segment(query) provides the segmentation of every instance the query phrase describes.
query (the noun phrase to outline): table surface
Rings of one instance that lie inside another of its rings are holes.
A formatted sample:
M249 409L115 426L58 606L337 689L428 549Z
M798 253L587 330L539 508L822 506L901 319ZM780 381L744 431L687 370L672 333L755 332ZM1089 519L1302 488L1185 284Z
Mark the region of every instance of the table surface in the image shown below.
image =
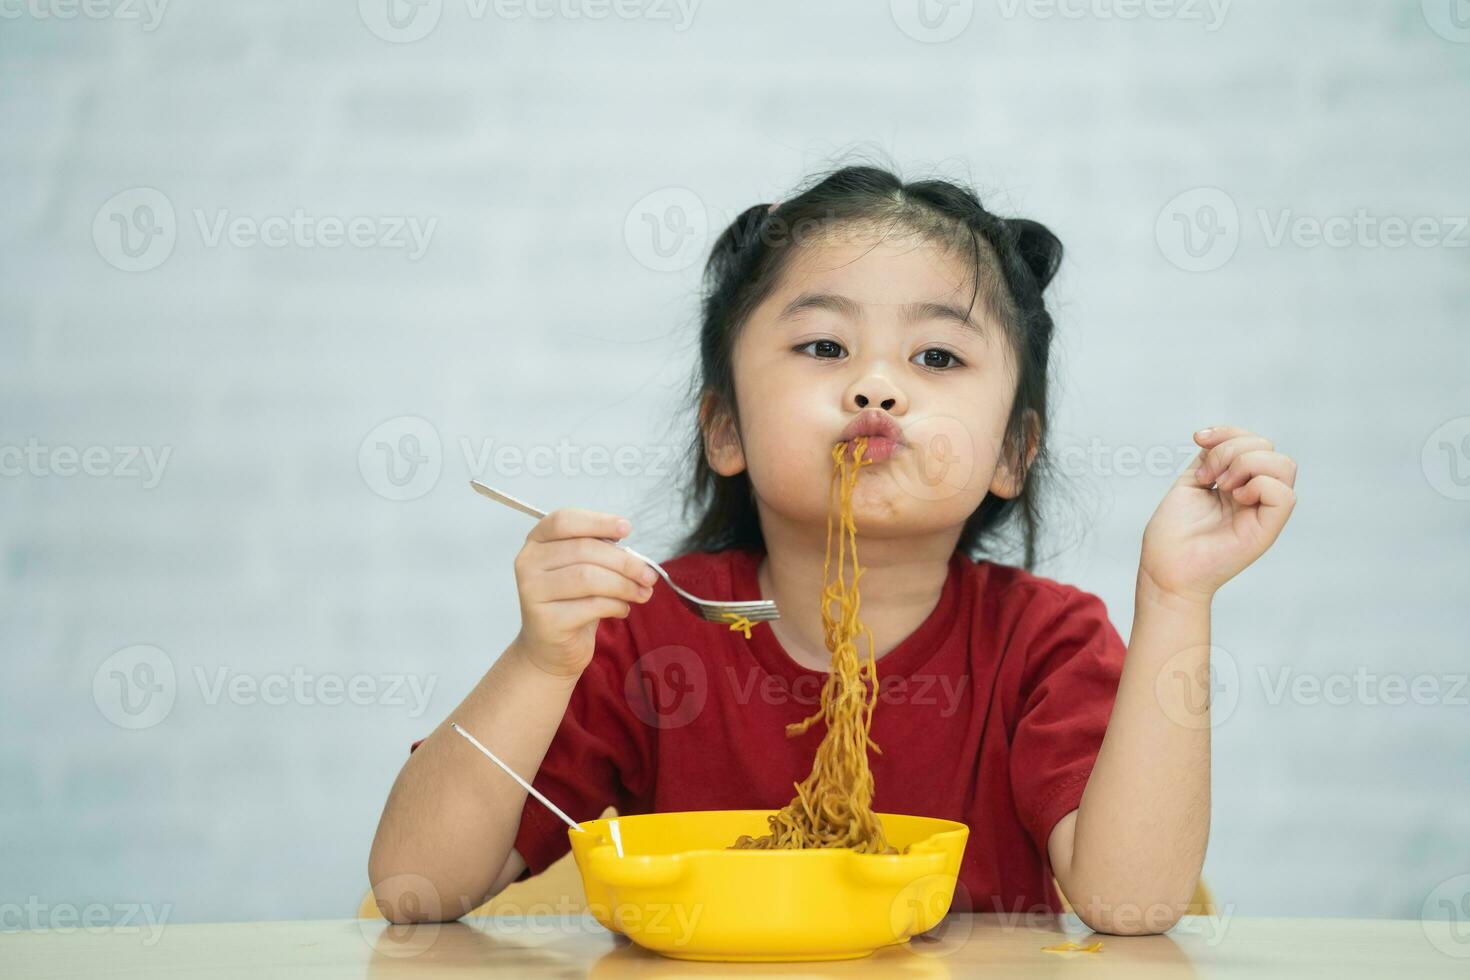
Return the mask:
M736 974L764 977L874 976L912 978L1044 976L1147 977L1459 977L1470 977L1470 926L1436 921L1189 917L1163 936L1121 937L1091 935L1073 916L1041 918L954 914L930 933L860 960L807 963L738 964L685 962L661 957L601 928L588 916L506 916L471 918L451 924L402 927L368 919L87 928L0 932L0 976L32 978L123 977L255 978L328 977L469 977L484 972L516 977L712 977ZM1103 941L1099 952L1045 953L1042 947L1065 941Z

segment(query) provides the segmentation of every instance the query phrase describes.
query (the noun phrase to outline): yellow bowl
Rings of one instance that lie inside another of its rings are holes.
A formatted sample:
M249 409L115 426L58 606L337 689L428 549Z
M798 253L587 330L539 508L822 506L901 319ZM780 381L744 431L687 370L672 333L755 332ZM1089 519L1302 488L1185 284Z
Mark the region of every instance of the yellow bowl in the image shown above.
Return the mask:
M605 928L625 934L635 943L674 958L690 960L755 961L847 959L861 957L934 927L949 909L968 832L966 824L949 820L888 813L878 814L889 842L909 853L889 855L861 854L850 849L728 850L741 834L759 835L769 831L768 810L721 810L646 814L583 822L586 833L567 830L592 914ZM618 822L625 854L617 856L609 824Z

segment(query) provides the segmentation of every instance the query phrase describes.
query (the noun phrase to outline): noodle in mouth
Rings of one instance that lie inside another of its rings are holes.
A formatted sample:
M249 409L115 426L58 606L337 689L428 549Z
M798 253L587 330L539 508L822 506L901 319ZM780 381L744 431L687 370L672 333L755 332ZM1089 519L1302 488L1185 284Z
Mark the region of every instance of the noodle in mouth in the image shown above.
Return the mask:
M881 824L871 807L875 784L868 764L867 747L882 753L869 734L878 691L872 635L860 622L858 581L862 573L857 562L852 496L860 468L873 462L863 458L869 439L865 436L855 439L849 464L846 442L834 445L821 612L826 646L831 654L831 669L821 691L819 708L813 715L786 727L788 737L800 735L821 719L827 730L817 749L811 774L795 786L797 796L783 809L769 817L770 833L757 837L742 834L730 849L850 848L863 853L885 854L898 853L887 841ZM835 580L832 575L832 535L834 514L840 519ZM866 632L869 646L866 661L859 659L855 637ZM846 581L846 567L850 555L852 570L851 584ZM831 613L833 602L839 607L838 616Z

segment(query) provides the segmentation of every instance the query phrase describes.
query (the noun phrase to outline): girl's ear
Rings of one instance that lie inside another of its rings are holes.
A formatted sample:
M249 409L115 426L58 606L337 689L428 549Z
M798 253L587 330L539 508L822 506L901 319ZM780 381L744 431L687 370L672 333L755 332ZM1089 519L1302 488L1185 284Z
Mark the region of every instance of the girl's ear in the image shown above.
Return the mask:
M700 415L700 426L704 442L706 460L711 468L719 475L728 477L742 472L746 467L743 451L736 428L728 412L723 409L715 392L706 390L701 402Z
M1024 488L1024 473L1017 473L1012 463L1012 453L1002 453L989 491L1001 498L1010 499L1018 496ZM1026 409L1024 426L1026 443L1025 454L1025 468L1028 472L1039 449L1040 437L1040 428L1039 419L1034 411Z

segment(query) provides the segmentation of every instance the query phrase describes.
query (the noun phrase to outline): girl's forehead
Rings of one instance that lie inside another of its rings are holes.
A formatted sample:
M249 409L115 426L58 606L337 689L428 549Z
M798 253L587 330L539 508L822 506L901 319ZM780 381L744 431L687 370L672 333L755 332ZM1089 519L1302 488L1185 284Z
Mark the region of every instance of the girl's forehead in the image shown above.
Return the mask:
M865 304L887 304L969 297L974 269L965 257L935 241L916 234L891 233L887 235L836 232L793 245L793 253L772 298L808 291L838 292Z

